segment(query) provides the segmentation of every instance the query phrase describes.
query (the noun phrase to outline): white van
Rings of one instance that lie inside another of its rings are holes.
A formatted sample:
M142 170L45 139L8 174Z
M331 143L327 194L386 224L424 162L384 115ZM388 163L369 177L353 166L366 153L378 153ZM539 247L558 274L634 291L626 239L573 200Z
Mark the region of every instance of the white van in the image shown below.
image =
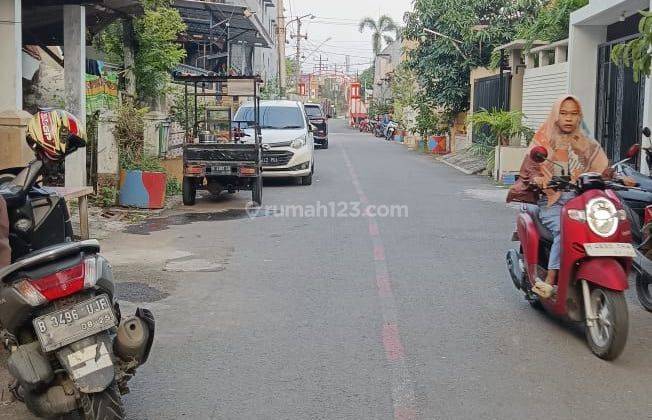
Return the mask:
M263 177L270 178L300 178L302 185L311 185L314 172L314 140L312 130L302 103L297 101L279 100L262 100L260 104L260 119L263 153L262 161L263 169ZM251 135L253 130L247 127L247 123L255 120L253 103L244 103L237 111L234 118L234 125L239 125L247 133ZM246 137L250 139L254 137Z

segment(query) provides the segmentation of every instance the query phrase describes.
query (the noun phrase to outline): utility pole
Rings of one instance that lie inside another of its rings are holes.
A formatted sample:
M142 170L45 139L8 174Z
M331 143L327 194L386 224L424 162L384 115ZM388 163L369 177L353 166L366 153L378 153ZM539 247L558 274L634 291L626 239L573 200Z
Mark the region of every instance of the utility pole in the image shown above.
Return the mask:
M319 70L319 74L321 77L324 67L323 63L330 61L327 59L329 58L322 58L322 56L320 53L319 58L319 67L318 65Z
M301 76L301 62L300 64L301 56L301 39L308 39L307 34L302 34L301 29L302 23L300 17L297 21L297 36L292 36L297 38L296 48L296 52L295 57L297 70L296 71L296 82L297 90L299 85Z
M348 55L346 55L345 60L345 70L346 74L350 74L350 56Z
M284 11L284 0L277 0L277 43L278 65L278 84L280 97L284 97L287 84L286 81L286 64L285 55L286 33L286 29Z

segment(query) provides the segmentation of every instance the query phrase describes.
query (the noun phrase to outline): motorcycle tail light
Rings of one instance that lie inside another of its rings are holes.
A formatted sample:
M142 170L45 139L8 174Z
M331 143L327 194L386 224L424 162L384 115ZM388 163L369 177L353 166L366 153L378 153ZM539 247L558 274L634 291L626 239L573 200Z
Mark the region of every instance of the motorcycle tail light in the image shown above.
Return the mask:
M15 284L14 287L28 303L33 306L37 306L49 301L53 301L73 294L87 287L90 287L96 283L96 270L94 258L89 258L79 264L67 269L36 279L24 279Z
M89 257L84 260L84 289L90 288L95 286L97 282L97 261L95 257Z
M13 286L16 291L32 306L39 306L47 302L47 299L27 280L21 280Z

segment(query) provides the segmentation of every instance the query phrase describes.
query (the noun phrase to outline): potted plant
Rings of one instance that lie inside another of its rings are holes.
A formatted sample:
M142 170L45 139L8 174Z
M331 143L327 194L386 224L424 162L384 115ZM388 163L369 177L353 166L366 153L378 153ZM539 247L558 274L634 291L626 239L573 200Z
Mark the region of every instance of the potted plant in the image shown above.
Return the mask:
M167 176L158 158L146 156L144 152L144 116L147 111L147 108L137 108L128 100L117 109L117 121L114 130L114 135L118 144L118 148L120 167L119 196L119 205L147 209L158 209L164 207L166 194Z
M525 149L519 146L510 148L510 139L519 138L526 143L532 138L533 131L523 123L525 115L520 111L490 110L483 109L468 116L467 121L478 131L474 138L472 150L476 155L485 157L487 165L487 170L499 179L503 172L519 168ZM502 158L503 150L511 153L505 153L509 158Z

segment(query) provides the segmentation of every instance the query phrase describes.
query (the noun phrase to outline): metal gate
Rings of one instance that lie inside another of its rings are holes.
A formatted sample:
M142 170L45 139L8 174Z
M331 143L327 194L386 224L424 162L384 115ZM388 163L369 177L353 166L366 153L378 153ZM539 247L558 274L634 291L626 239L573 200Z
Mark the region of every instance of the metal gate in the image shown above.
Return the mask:
M598 57L597 103L596 110L596 138L605 150L610 160L617 161L624 158L628 149L634 144L639 143L641 138L643 112L644 104L644 79L634 82L632 69L619 66L612 63L610 58L612 47L633 38L627 37L603 44L599 46Z
M502 75L502 82L500 75L492 76L475 80L473 88L473 113L483 109L490 110L508 110L510 106L510 97L511 75L507 73ZM473 141L476 141L477 135L481 133L486 135L489 131L486 126L481 130L473 130Z

